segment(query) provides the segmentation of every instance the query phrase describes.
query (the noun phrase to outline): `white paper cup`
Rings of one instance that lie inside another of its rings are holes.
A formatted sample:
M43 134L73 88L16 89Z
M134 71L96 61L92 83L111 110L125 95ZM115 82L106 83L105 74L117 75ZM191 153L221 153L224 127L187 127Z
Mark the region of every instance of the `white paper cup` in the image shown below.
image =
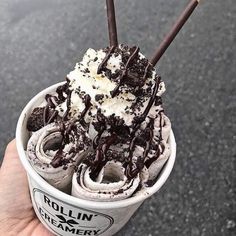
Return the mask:
M40 105L43 101L46 94L55 92L56 88L63 83L58 83L44 90L38 94L26 105L19 118L16 131L16 139L17 149L22 163L27 173L31 197L34 209L41 222L52 232L57 235L69 236L78 235L94 235L109 236L113 235L121 229L127 222L133 214L143 202L147 198L148 198L158 191L166 181L172 170L175 161L176 153L176 145L173 132L171 130L169 141L171 148L171 155L168 160L159 176L157 182L147 190L147 194L135 196L127 199L113 202L98 202L79 199L64 193L58 190L46 182L32 167L28 160L25 152L29 136L26 126L28 118L34 108Z

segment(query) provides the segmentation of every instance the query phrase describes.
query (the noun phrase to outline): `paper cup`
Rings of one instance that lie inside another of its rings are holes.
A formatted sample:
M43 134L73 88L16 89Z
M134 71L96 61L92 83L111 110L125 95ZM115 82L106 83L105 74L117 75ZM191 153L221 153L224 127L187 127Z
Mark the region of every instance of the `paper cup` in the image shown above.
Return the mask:
M173 132L171 130L169 141L171 148L171 155L166 163L155 184L147 190L146 194L136 196L123 200L112 202L100 202L84 200L76 198L56 189L45 181L33 168L29 162L26 155L26 149L29 136L26 126L28 118L34 108L40 105L43 101L46 94L55 92L56 88L63 83L58 83L44 90L35 96L27 105L22 112L18 121L16 132L16 139L17 149L22 163L27 173L30 192L34 209L41 222L52 232L57 235L67 236L80 235L94 235L109 236L113 235L123 227L138 208L142 204L144 200L148 198L158 191L166 181L172 170L175 161L176 153L176 145Z

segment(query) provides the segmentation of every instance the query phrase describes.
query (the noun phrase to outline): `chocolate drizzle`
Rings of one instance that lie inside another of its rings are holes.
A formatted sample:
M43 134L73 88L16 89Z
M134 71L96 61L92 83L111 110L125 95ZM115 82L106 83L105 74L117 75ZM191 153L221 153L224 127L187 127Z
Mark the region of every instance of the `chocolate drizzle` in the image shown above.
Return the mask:
M144 137L146 140L145 147L143 155L143 157L138 157L138 159L136 161L135 167L133 168L134 165L133 160L133 154L135 147L136 139L137 141L138 137L137 134L132 140L129 147L129 160L128 165L126 169L126 177L127 175L128 179L132 179L142 170L144 166L144 162L150 150L152 144L153 136L154 123L154 119L150 119L150 121L146 128Z
M127 166L125 163L126 171L126 176L130 179L132 179L134 175L133 171L132 173L133 160L132 157L133 159L133 154L135 147L135 142L137 138L137 136L133 137L130 143L129 148L128 164Z
M84 128L86 129L88 128L88 124L86 123L84 119L87 112L92 105L91 103L91 99L90 95L86 94L84 98L84 102L85 106L84 110L82 111L80 116L79 121Z
M146 160L145 162L145 166L148 168L150 167L152 163L158 159L161 154L163 154L163 153L165 149L164 145L162 144L160 140L159 139L158 144L155 155L154 157ZM161 150L162 148L162 152Z
M73 139L75 142L75 137L79 138L79 134L84 136L81 129L79 133L76 123L78 122L78 121L84 124L85 123L84 118L87 112L91 105L91 99L89 95L85 95L84 101L85 105L85 107L80 116L78 119L74 119L66 124L64 120L59 121L60 130L62 137L60 147L53 159L51 163L51 164L54 168L58 167L66 162L63 155L63 150L66 144L69 144ZM75 154L79 151L84 149L84 144L80 144L77 148L78 149L71 149L70 152ZM69 109L68 110L69 107L67 102L67 104L67 112ZM73 130L73 135L71 135L71 134ZM88 143L85 144L88 145Z
M91 103L91 99L90 95L86 94L84 98L85 107L81 114L80 119L84 119L85 116L87 112L92 105Z
M154 119L151 119L146 128L144 137L145 141L145 147L144 152L142 157L138 157L135 163L133 159L133 155L135 148L136 142L140 139L139 134L136 134L137 130L139 129L141 124L146 118L153 104L157 99L160 103L160 98L156 95L160 84L161 78L157 77L155 81L154 89L147 106L144 111L142 115L135 120L133 131L131 134L131 139L130 144L128 149L129 153L127 160L124 165L126 171L126 175L128 179L132 179L143 169L144 165L150 166L152 162L156 160L156 157L149 159L145 162L149 152L152 147L153 134L154 124ZM94 167L92 174L93 178L97 178L96 177L101 169L107 161L105 154L107 151L110 145L109 141L104 141L109 143L108 145L102 144L98 144L102 134L106 129L107 124L112 121L113 125L117 122L112 117L108 118L104 117L101 113L101 111L99 108L97 115L98 124L97 127L98 134L93 141L93 146L96 150L95 161L89 165ZM164 111L162 109L159 113L160 117L160 133L159 142L157 146L157 158L160 151L158 146L162 139L161 132L162 132L161 125L162 118L160 113ZM120 121L118 121L117 124L124 124Z
M73 139L74 141L74 136L77 136L77 140L79 137L79 135L85 135L83 134L77 130L77 125L75 124L79 121L83 126L87 125L84 120L84 118L87 112L91 106L91 98L89 95L85 95L84 100L85 107L80 116L78 119L74 119L70 121L69 121L66 125L65 120L69 119L67 117L69 113L70 108L71 96L72 91L70 91L67 98L67 109L64 115L62 120L59 122L60 130L62 137L61 143L59 148L56 154L51 162L51 165L55 168L56 168L64 164L68 161L64 158L63 148L64 150L65 145L70 143ZM77 149L71 149L70 152L75 154L79 151L84 149L84 144L78 146ZM73 130L73 135L71 135L71 134Z
M97 122L93 123L95 130L98 132L93 141L93 147L96 151L95 157L90 159L95 160L89 164L92 168L92 175L94 179L102 168L107 163L106 153L110 145L104 145L114 134L118 135L121 142L126 143L128 138L129 140L128 157L125 158L124 166L126 170L126 174L129 179L134 178L143 168L145 164L150 165L154 160L145 161L151 148L153 148L152 140L153 140L154 119L150 119L145 131L144 138L140 137L140 133L136 134L141 125L145 120L155 101L155 105L161 104L161 98L157 94L161 80L161 79L158 75L155 79L154 88L148 103L142 115L134 118L132 127L126 127L125 128L124 120L117 120L117 118L112 116L106 117L102 114L99 108L97 112ZM139 89L143 86L148 76L151 69L154 67L147 61L142 62L142 66L144 66L141 72L135 64L130 64L138 58L139 51L139 47L133 47L127 56L127 53L123 55L126 59L124 68L119 71L117 79L111 76L113 75L107 75L110 79L114 79L118 83L114 90L110 92L112 97L116 96L119 92L119 89L122 84L126 84ZM111 47L107 52L107 54L98 68L98 73L101 73L105 68L106 64L112 53L117 53L115 52L121 53L122 49ZM133 158L135 147L142 140L143 145L145 145L143 155L142 157L137 157L135 162ZM105 143L100 141L105 138L101 138L105 130L112 135L105 140ZM99 95L95 97L98 102L101 99ZM161 131L161 127L159 141L162 141ZM143 73L141 78L139 78L139 73ZM160 112L160 123L162 118ZM133 130L130 134L130 128ZM157 146L157 152L160 150ZM142 96L142 91L141 94L136 96ZM126 52L129 48L125 48ZM121 133L125 133L124 137Z
M102 69L103 71L105 66L106 66L107 62L109 59L111 55L114 51L116 47L114 46L110 47L110 48L107 53L103 60L98 67L97 72L97 74L101 74L102 73Z
M112 144L114 144L117 139L117 135L113 133L111 136L107 137L104 143L100 144L96 150L95 159L90 164L91 168L91 172L90 175L92 179L96 179L96 178L101 170L108 160L107 161L106 154L109 148Z
M64 102L66 98L63 93L64 93L68 94L69 90L69 84L68 82L58 87L56 91L58 95L58 99L62 102Z
M128 60L125 66L124 70L122 70L120 77L117 79L119 80L118 84L114 89L114 90L110 92L112 97L112 98L116 96L118 94L120 86L123 84L123 81L128 72L128 68L130 64L135 58L138 55L139 51L139 47L135 46L137 47L134 47L134 51L133 51L128 59Z
M102 115L101 110L102 109L98 109L97 114L97 118L98 122L97 123L93 123L94 126L98 133L93 140L93 148L96 149L99 143L100 137L101 139L101 136L106 129L106 120L105 116Z
M163 110L162 109L159 113L160 118L159 122L160 130L160 135L159 139L161 139L158 141L162 141L163 137L162 139L162 114Z
M98 133L93 140L93 147L95 150L98 145L99 141L101 137L101 136L105 130L105 127L102 127L100 131Z
M45 96L45 100L47 101L47 104L49 107L54 109L57 105L59 103L59 99L55 96L48 94Z
M132 126L127 126L124 120L114 114L108 116L103 115L101 109L97 107L97 121L92 123L97 133L92 142L93 149L84 161L91 167L91 178L95 179L108 160L116 160L120 161L125 169L125 174L129 180L135 178L142 170L146 165L147 169L159 156L161 152L162 130L162 114L163 110L159 111L160 121L160 134L156 143L154 140L154 118L147 117L154 103L157 106L162 104L161 97L157 95L161 80L158 75L154 81L148 81L143 88L147 78L151 78L151 73L153 66L146 59L139 56L139 47L115 46L114 45L109 48L105 49L106 55L98 67L97 74L101 74L103 71L108 78L118 84L110 93L112 98L119 94L122 84L127 86L122 87L122 92L128 93L130 92L137 97L136 101L131 103L141 107L147 96L149 100L142 114L138 116L135 112L135 107L130 110L135 117L132 122ZM85 122L85 117L92 105L90 95L78 90L77 93L83 101L85 106L78 117L73 118L71 112L71 96L73 91L69 89L69 81L63 85L58 87L56 91L58 96L46 95L47 104L43 109L42 118L44 126L56 120L60 127L60 131L62 136L62 140L59 148L50 164L56 168L64 164L68 161L65 157L64 147L71 142L76 142L81 136L85 137L90 125ZM106 68L108 61L112 54L116 56L121 55L122 60L121 65L121 69L114 72ZM68 154L75 154L84 149L85 144L87 146L91 145L91 139L86 144L78 143L78 147L71 149ZM63 117L58 116L57 106L66 101L66 108ZM95 95L95 101L101 105L108 96L101 93ZM123 148L124 154L116 150L110 149L111 145L118 144ZM136 146L145 148L141 156L136 156ZM150 150L155 151L156 155L150 158L149 157ZM144 130L140 128L145 120L148 122ZM79 122L82 126L82 131L80 129ZM89 115L94 116L90 111Z
M52 122L56 119L58 115L58 111L56 110L55 109L57 105L61 102L62 102L59 97L59 99L55 96L48 94L45 97L46 102L47 100L47 104L44 109L43 119L44 125L45 126Z
M62 165L63 155L63 150L61 147L56 153L56 154L50 164L55 168L60 167Z
M149 112L156 98L156 95L161 81L161 77L157 77L155 80L155 85L153 91L153 92L147 106L144 111L142 115L141 116L134 119L134 123L133 130L131 134L132 135L134 135L140 126L142 122L146 119L147 115Z
M68 94L66 104L67 108L63 116L63 120L68 120L69 110L70 112L71 106L71 99L72 91L70 90Z
M148 62L147 66L145 68L144 74L142 78L142 82L143 82L141 86L143 86L143 84L144 84L146 80L148 75L148 71L151 66L152 68L152 65Z
M152 95L148 103L148 104L143 113L140 117L136 118L135 121L131 135L133 137L130 143L129 150L129 162L126 169L126 174L129 179L131 179L135 177L143 167L144 165L148 167L152 164L151 163L156 159L151 159L144 163L145 160L150 150L153 138L154 120L155 119L150 119L150 121L146 128L146 132L147 134L145 138L147 140L146 143L144 151L143 158L139 157L136 162L136 166L134 169L133 166L134 164L132 159L135 146L135 143L137 139L136 131L140 128L141 123L145 120L153 104L158 97L156 97L157 92L161 81L161 77L157 77L155 81L155 84ZM159 112L160 118L160 132L159 143L162 139L162 134L161 119L162 121L161 113L162 111ZM157 146L157 156L159 156L159 149Z
M104 71L106 76L111 80L113 80L118 83L116 87L110 92L111 96L114 97L119 93L119 89L122 84L126 84L134 92L142 88L147 78L150 74L151 69L153 69L152 65L147 61L149 60L139 57L139 47L135 46L130 48L126 45L121 45L118 47L113 46L109 48L104 50L106 54L103 60L98 67L97 74L103 73L101 72ZM111 56L113 52L115 56L121 55L122 59L122 63L124 63L124 69L117 70L113 73L108 69L106 68L107 62Z
M48 118L49 109L49 105L46 105L44 109L43 116L43 122L44 126L46 126Z
M47 122L46 125L54 121L54 119L58 116L58 112L59 111L55 110L54 111L51 116L51 118L50 116Z
M145 109L144 113L142 115L141 122L144 121L152 106L156 98L156 95L161 81L161 77L157 77L155 80L155 84L153 92L151 97L146 108Z
M150 121L147 127L146 134L147 132L147 137L146 137L147 139L144 152L143 159L144 161L147 156L150 150L153 138L154 123L154 119L150 119Z

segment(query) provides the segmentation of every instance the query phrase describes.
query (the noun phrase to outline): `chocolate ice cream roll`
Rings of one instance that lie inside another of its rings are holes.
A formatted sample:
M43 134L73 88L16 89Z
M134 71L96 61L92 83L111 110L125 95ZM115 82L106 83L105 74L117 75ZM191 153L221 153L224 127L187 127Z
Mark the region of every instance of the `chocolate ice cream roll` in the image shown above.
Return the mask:
M99 172L97 177L95 179L92 175L92 168L84 163L80 165L77 171L73 176L72 185L72 195L83 199L101 201L115 201L125 199L130 197L138 190L140 185L142 181L143 175L148 175L147 170L142 170L143 173L140 173L132 179L128 179L125 173L125 169L121 162L115 161L108 161L102 168Z
M35 132L33 132L31 137L28 142L27 151L28 157L33 168L49 183L53 186L57 188L66 192L70 192L72 175L74 171L75 166L81 161L85 153L88 148L88 139L84 130L81 126L77 124L73 124L73 129L71 124L65 125L65 127L61 127L61 124L56 123L52 123L42 128Z

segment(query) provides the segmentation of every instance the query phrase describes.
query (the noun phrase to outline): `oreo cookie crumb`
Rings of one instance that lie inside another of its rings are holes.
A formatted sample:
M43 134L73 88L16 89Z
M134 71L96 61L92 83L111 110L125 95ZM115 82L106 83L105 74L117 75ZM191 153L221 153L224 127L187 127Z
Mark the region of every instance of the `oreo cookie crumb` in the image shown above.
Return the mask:
M28 131L32 131L34 132L42 128L43 127L44 127L43 117L44 109L46 108L42 107L37 107L36 109L35 107L31 114L29 118L28 117L27 126Z
M103 99L104 97L104 95L102 94L96 94L95 96L95 100L98 101Z

